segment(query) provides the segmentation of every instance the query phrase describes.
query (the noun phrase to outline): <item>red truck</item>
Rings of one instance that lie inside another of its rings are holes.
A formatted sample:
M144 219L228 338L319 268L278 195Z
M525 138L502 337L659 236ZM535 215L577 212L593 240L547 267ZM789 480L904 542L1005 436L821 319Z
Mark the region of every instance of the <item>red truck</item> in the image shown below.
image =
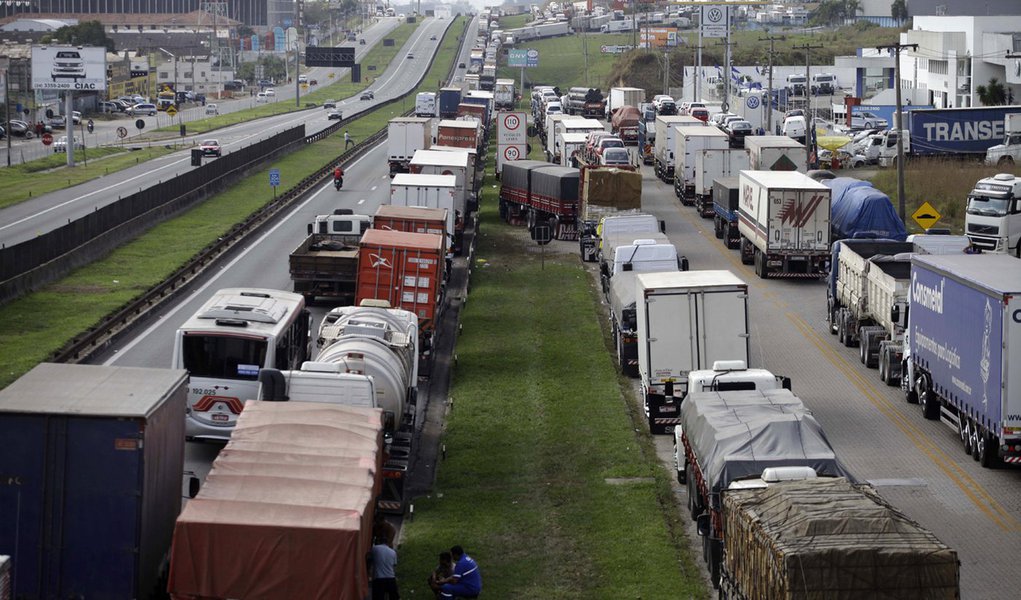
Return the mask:
M443 120L438 123L436 145L441 146L477 150L479 145L479 129L478 120L458 119L456 120Z
M632 106L624 106L615 111L611 119L611 131L622 139L627 144L638 145L638 127L641 120L641 114L637 108Z
M414 233L376 229L370 229L361 237L360 246L355 305L361 305L363 300L385 300L392 307L410 311L418 317L422 352L429 350L443 296L443 283L445 276L446 243L444 235L427 233Z

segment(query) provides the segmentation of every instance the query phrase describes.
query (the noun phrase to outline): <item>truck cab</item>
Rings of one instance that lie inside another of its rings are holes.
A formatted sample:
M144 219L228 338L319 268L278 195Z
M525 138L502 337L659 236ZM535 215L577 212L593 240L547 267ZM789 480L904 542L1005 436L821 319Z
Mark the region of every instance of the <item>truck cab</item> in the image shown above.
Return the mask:
M797 96L802 96L806 95L807 77L802 74L792 74L787 77L787 89L790 95Z
M350 209L339 209L333 214L316 216L313 222L308 225L308 235L317 234L353 235L357 240L368 229L372 226L372 216L353 214Z
M965 230L973 245L986 252L1005 253L1021 258L1021 178L1009 173L1003 173L978 181L968 198L965 221Z

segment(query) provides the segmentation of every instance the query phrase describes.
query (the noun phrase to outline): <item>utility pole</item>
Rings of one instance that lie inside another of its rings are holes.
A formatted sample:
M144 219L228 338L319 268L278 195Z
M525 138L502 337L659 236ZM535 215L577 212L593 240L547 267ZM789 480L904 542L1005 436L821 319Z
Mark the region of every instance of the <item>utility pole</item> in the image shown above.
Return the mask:
M896 162L897 172L897 182L898 208L900 219L906 223L906 207L904 171L903 136L905 130L902 123L902 113L901 68L900 54L902 49L907 48L917 51L918 44L898 44L900 43L876 47L878 51L886 50L895 55L895 76L896 110L894 117L894 123L897 129L896 139L897 145L897 158Z
M664 58L663 86L663 94L669 94L670 72L670 56L668 52L664 52L663 56Z
M701 62L700 57L703 46L700 44L692 47L692 54L693 74L692 81L692 101L698 101L701 99L699 93L699 84L701 73Z
M758 38L758 41L769 41L769 65L766 113L767 119L767 124L766 133L772 136L772 110L773 88L773 73L774 41L785 41L786 37L782 35L780 36L768 36L764 38Z
M295 87L296 108L300 108L300 41L297 33L295 36L295 69L294 73ZM295 1L295 18L294 25L297 31L301 26L301 17L302 3L299 1Z
M804 92L806 97L806 136L806 166L810 171L813 167L811 159L814 149L814 113L812 113L812 104L810 70L810 51L813 49L820 49L824 47L823 45L811 45L807 44L799 46L794 46L793 49L801 49L805 51L806 65L806 79L804 88Z
M4 112L6 121L5 130L5 134L7 150L7 165L9 168L12 164L11 151L11 138L12 136L10 124L10 88L9 84L10 72L10 58L0 59L0 65L3 69L4 75Z
M722 110L729 113L729 102L730 84L732 77L731 56L730 47L738 42L732 42L728 40L717 42L716 46L725 46L724 63L723 86Z

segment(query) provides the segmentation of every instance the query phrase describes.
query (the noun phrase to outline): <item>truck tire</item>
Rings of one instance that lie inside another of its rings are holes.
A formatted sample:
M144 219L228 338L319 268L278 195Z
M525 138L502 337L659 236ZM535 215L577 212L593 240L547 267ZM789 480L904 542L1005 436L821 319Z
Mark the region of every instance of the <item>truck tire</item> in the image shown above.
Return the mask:
M754 258L754 251L751 242L746 238L742 237L740 242L741 260L742 264L747 265L753 264Z
M724 232L721 220L719 216L714 216L714 234L717 239L724 239Z
M924 418L928 420L938 420L940 413L940 402L938 397L932 389L926 389L925 393L921 395L920 400L922 404Z
M756 273L761 279L765 280L769 278L769 271L766 262L766 256L756 249L754 258L755 264L755 269Z
M714 589L719 589L721 576L722 548L722 544L721 540L707 538L709 541L709 547L708 568L712 585Z
M858 328L859 346L859 359L862 365L866 365L868 360L868 350L869 352L868 344L869 340L868 335L868 331L863 327Z
M1002 167L1009 168L1013 166L1014 162L1013 158L1009 156L1005 156L1000 158L997 164L998 167Z
M983 468L994 469L999 466L999 460L997 452L998 442L994 435L983 428L979 432L978 438L979 442L978 455L978 461Z
M973 424L972 420L968 417L960 417L960 422L959 433L964 451L966 455L971 455L974 449Z
M835 318L838 342L844 346L848 346L846 341L847 337L845 314L845 309L840 308L836 310Z

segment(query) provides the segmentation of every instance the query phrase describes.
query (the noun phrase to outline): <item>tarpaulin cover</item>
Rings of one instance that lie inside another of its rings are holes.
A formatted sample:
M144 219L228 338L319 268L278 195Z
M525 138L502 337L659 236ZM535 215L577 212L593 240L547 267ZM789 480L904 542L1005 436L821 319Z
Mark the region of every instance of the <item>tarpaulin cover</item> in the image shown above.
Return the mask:
M728 572L746 598L767 598L777 600L870 600L959 599L959 562L955 552L922 527L884 502L872 488L855 486L842 478L821 478L775 483L766 488L728 492L724 498L725 561Z
M889 197L881 191L874 188L870 182L847 177L839 177L821 182L832 189L831 224L836 239L844 239L864 236L905 241L907 234L904 224L899 217Z
M686 397L681 408L681 423L684 435L695 454L699 467L716 505L719 492L737 480L760 477L763 470L770 467L801 466L811 467L820 475L851 477L838 460L819 423L799 399L786 389L759 391L693 392Z
M612 126L616 129L630 127L637 127L641 119L641 114L638 109L632 106L623 106L616 111L612 117Z
M226 447L217 458L197 497L188 502L175 527L168 589L174 598L229 598L289 600L320 599L362 600L369 593L365 557L371 546L371 525L374 502L379 485L382 444L382 412L378 409L294 402L248 402Z
M601 217L622 211L641 209L642 177L641 172L611 168L585 168L582 172L582 188L581 192L582 206L582 218L586 220L597 220Z

